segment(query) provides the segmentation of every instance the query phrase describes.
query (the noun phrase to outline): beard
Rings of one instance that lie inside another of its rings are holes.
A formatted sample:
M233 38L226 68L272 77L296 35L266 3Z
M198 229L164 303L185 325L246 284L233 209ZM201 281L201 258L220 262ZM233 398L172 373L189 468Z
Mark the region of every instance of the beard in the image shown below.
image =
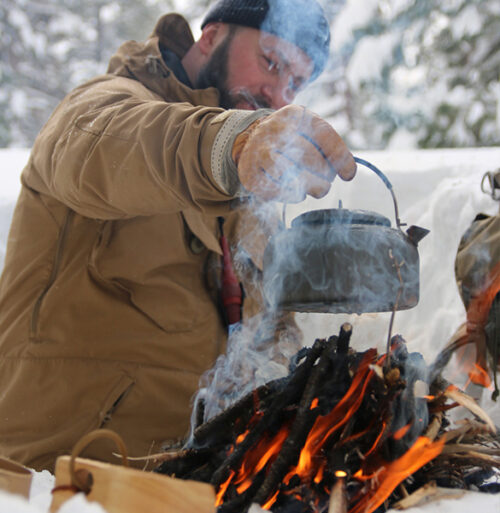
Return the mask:
M236 108L239 103L243 102L250 105L255 109L267 107L270 108L269 102L263 97L259 95L252 95L245 87L241 87L230 89L227 84L228 78L228 67L229 53L232 41L237 30L237 27L232 26L229 31L226 37L214 50L209 60L201 69L196 80L195 87L201 89L203 88L214 87L219 91L220 97L219 103L222 108L229 109Z

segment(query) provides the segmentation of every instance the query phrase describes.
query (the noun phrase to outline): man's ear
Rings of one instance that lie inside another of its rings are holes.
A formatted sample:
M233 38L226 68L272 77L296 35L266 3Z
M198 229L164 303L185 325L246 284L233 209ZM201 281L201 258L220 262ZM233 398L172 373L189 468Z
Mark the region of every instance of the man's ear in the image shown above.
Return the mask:
M213 50L225 36L227 32L227 25L223 23L219 22L214 22L208 24L203 28L202 33L199 39L198 44L200 50L202 54L206 56L211 54Z

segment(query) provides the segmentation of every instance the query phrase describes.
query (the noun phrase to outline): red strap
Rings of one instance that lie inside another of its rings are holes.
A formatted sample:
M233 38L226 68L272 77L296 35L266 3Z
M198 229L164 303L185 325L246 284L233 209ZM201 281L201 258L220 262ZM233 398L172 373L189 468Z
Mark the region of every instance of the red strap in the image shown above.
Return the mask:
M230 325L241 321L242 290L239 282L234 272L228 242L222 230L222 221L220 225L221 234L220 238L220 242L223 254L222 263L222 273L221 296L228 324Z

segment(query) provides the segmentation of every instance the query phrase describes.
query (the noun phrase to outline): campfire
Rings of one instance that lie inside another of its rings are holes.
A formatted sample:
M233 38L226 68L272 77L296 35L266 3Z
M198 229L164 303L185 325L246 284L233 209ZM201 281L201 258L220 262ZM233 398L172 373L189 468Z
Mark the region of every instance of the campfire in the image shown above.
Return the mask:
M352 327L345 323L337 336L316 340L312 347L300 350L291 363L289 375L263 385L208 421L197 426L183 449L172 448L156 458L163 460L155 471L180 478L209 482L216 488L218 513L245 512L255 503L272 512L313 513L327 511L331 513L368 513L396 506L413 505L412 499L431 493L438 487L500 491L500 445L493 423L471 398L441 377L443 359L428 367L419 353L409 353L402 336L392 336L389 352L381 355L374 349L356 353L349 345ZM474 416L452 430L447 416L448 411L458 406L466 407Z

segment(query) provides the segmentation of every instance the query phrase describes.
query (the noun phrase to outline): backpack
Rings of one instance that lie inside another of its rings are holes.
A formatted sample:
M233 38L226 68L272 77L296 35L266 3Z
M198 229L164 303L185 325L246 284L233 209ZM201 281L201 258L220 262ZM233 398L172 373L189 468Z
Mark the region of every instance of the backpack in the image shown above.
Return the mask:
M500 369L500 213L492 216L478 214L460 240L455 261L455 275L459 291L467 313L464 338L461 345L474 344L476 352L475 368L468 373L471 381L489 387L489 378L493 377L495 388L493 395L494 400L499 394L496 372ZM487 192L484 184L489 183L491 197L500 202L500 169L495 172L489 172L484 175L481 185L482 191Z

